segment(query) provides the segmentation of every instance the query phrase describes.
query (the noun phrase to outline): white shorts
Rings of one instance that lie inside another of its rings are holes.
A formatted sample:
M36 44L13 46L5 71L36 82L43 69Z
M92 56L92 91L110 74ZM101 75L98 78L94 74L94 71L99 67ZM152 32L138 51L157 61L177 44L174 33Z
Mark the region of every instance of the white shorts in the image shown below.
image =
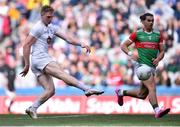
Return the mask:
M136 73L138 67L140 67L141 65L144 65L137 62L136 61L133 61L134 65L135 65L135 73ZM156 71L155 67L151 67L151 66L149 66L151 68L151 71L153 75L155 75ZM148 65L147 65L148 66Z
M45 53L41 53L36 55L31 55L31 69L33 73L37 76L39 76L44 73L43 70L46 66L48 64L51 62L55 62L55 60L53 60L53 59L49 54Z

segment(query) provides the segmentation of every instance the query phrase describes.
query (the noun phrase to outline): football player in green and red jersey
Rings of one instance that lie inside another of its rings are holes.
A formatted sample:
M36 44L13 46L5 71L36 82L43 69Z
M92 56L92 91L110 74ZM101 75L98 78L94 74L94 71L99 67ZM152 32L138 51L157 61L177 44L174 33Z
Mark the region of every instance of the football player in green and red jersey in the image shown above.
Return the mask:
M159 107L156 94L156 88L154 76L155 74L155 69L159 62L159 61L163 59L164 55L164 51L163 38L160 32L158 31L153 30L154 18L154 16L150 13L146 13L142 15L141 14L140 19L143 25L142 29L138 30L130 35L129 39L124 42L121 46L122 51L126 53L130 58L136 61L135 69L136 67L136 69L143 64L147 65L152 68L150 78L146 80L141 80L141 85L139 89L137 90L124 90L118 89L115 91L118 99L118 103L121 107L123 104L123 96L129 96L141 99L145 99L148 95L149 97L149 101L153 108L155 113L155 118L160 118L165 115L170 111L170 108L164 109L159 108ZM137 50L133 50L137 52L134 52L129 50L129 46L134 43Z

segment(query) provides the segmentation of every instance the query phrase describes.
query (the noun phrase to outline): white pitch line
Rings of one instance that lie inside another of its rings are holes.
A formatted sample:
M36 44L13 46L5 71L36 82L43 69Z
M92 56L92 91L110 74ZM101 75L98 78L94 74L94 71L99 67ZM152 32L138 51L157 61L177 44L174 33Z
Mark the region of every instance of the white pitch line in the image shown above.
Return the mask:
M66 115L62 116L39 116L38 119L41 118L39 119L45 118L49 118L47 119L51 118L55 118L68 117L66 118L71 117L78 117L91 116L89 115Z
M81 114L83 115L67 115L61 116L63 115L57 116L39 116L37 120L40 119L45 119L58 118L66 118L70 117L68 118L78 117L91 116L89 115L85 115ZM11 118L14 119L26 119L24 118ZM30 117L29 116L29 118L30 118Z

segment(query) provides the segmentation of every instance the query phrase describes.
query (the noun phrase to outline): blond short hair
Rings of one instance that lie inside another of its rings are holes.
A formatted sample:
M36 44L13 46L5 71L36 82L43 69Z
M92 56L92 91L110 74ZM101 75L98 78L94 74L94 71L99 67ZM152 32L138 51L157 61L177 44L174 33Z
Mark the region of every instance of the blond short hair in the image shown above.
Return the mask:
M42 17L45 13L50 12L54 12L54 10L51 6L47 5L44 5L41 9L41 15Z

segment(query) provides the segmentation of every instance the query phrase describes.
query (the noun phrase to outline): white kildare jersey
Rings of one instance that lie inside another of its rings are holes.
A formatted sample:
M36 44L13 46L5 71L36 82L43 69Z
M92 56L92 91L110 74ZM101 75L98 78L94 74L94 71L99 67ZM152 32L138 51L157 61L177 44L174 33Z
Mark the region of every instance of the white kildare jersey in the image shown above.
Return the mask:
M31 54L34 55L35 55L43 53L48 53L48 47L52 40L55 36L54 34L57 32L58 28L59 27L52 24L47 25L49 26L45 26L45 25L42 21L38 21L33 27L30 32L30 35L35 37L37 39L35 43L32 46L32 50Z
M54 37L56 32L58 29L58 27L52 24L49 24L47 27L42 21L38 21L31 30L30 33L30 35L35 37L37 39L35 43L32 45L31 58L31 69L33 73L37 76L43 74L43 70L46 66L46 65L54 60L48 53L48 49L49 45Z

